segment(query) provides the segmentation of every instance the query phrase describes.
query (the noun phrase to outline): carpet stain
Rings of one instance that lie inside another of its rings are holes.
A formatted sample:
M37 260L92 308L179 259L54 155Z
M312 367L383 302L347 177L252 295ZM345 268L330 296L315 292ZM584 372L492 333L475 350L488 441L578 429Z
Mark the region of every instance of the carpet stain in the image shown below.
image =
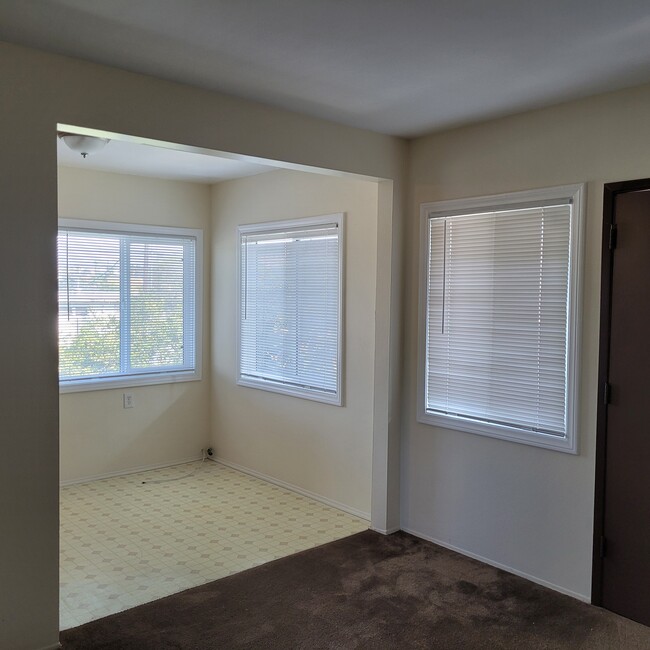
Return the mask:
M476 593L479 590L476 584L463 580L456 583L456 588L460 593L468 595Z

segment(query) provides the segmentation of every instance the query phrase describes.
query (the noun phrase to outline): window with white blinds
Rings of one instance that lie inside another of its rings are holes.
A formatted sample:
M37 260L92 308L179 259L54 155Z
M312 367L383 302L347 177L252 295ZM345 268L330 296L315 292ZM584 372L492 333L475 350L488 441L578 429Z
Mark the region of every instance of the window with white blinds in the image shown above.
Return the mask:
M59 329L59 379L62 390L83 390L196 379L200 378L199 295L197 288L200 275L200 231L178 228L158 228L101 222L60 220L58 237Z
M427 206L422 218L426 249L422 309L424 321L421 421L574 452L576 327L577 313L577 265L579 254L579 190L561 189L496 197L463 207L461 202Z
M343 214L239 227L239 384L335 404L341 404L341 361L342 339L341 325Z

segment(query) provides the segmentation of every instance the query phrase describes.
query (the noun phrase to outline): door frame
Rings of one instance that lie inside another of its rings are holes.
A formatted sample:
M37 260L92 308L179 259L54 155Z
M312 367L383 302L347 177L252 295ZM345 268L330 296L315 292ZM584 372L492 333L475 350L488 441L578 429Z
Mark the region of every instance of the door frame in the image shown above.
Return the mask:
M650 189L650 178L608 183L604 184L601 269L600 333L599 338L598 390L597 417L595 483L591 602L595 605L602 605L603 575L603 559L601 555L601 542L604 538L607 434L607 409L605 387L609 374L609 364L613 257L614 249L610 249L611 228L614 222L616 197L620 194Z

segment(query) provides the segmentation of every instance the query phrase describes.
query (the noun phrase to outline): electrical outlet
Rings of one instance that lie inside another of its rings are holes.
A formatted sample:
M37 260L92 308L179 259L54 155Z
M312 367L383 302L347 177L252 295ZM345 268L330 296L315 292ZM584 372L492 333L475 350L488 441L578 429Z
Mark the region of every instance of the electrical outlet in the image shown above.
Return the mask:
M123 393L123 408L126 409L133 408L134 406L134 397L132 393Z

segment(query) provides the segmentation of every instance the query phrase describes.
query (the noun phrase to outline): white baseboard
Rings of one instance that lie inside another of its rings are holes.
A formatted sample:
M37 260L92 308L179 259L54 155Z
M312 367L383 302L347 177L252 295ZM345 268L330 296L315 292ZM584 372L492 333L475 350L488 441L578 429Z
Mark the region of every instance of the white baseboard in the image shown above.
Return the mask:
M578 593L532 575L526 573L504 564L495 561L464 549L437 539L409 528L402 528L403 531L436 544L465 556L475 559L486 564L526 579L532 582L551 589L574 598L583 602L591 603L590 596Z
M309 491L300 487L275 478L257 471L226 460L222 458L214 457L211 460L233 469L268 482L337 509L367 521L370 522L370 513L364 512L323 496Z
M387 529L382 529L374 527L371 527L372 530L379 533L383 535L389 535L399 531L402 528L398 527L394 527Z
M60 642L57 642L57 643L40 648L40 650L58 650L63 647L62 646Z
M198 461L202 459L201 455L193 457L155 464L134 467L122 470L106 473L83 477L76 479L70 479L60 482L61 487L77 484L81 484L103 479L132 474L150 470L159 469L188 463Z

